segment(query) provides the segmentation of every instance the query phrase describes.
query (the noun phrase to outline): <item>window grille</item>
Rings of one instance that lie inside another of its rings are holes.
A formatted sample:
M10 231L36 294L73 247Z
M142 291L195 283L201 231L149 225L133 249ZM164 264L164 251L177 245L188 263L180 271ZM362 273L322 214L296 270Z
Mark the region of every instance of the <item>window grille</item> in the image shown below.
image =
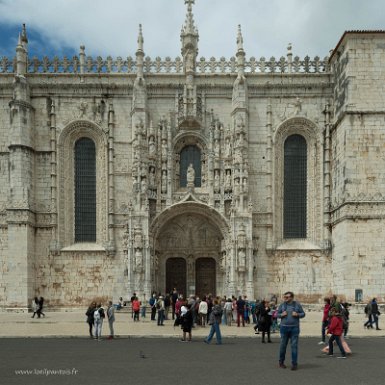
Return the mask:
M193 164L194 169L195 173L195 178L194 183L195 187L201 187L201 152L199 148L195 145L188 145L181 150L180 157L180 187L187 187L187 171L189 164Z
M284 221L283 232L284 238L306 238L307 217L307 144L305 139L299 135L291 135L286 140L284 146Z
M96 242L96 157L95 144L90 138L80 138L75 144L75 242Z

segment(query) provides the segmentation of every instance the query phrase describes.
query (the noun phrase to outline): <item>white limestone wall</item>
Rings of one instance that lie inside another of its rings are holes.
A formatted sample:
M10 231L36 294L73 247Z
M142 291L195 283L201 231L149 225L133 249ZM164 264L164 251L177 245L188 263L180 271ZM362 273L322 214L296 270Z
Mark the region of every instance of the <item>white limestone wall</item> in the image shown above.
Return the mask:
M369 219L367 220L346 220L336 225L333 231L333 238L334 244L332 265L333 273L333 285L332 289L334 293L345 295L348 301L355 301L355 289L361 289L363 293L363 300L366 301L376 296L380 302L385 301L385 276L384 274L385 262L384 252L385 248L385 225L383 219Z

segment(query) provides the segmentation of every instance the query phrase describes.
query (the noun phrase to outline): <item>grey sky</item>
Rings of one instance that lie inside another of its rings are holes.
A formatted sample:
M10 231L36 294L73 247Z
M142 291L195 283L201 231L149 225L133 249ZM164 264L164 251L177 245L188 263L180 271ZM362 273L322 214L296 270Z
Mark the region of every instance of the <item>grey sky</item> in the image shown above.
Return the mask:
M360 29L385 29L385 0L203 0L196 0L193 10L200 37L199 48L199 56L231 57L235 54L237 25L241 23L247 57L278 57L286 54L286 47L289 42L293 44L293 53L302 57L306 55L324 57L334 47L345 30ZM0 24L9 26L26 22L28 27L43 38L49 55L65 46L77 52L81 44L85 44L87 55L116 56L135 55L138 24L142 23L145 42L145 52L147 56L174 57L180 55L180 30L185 18L186 8L183 0L4 0L0 0ZM0 44L0 55L4 39L15 40L16 36L2 36ZM31 48L36 43L30 38Z

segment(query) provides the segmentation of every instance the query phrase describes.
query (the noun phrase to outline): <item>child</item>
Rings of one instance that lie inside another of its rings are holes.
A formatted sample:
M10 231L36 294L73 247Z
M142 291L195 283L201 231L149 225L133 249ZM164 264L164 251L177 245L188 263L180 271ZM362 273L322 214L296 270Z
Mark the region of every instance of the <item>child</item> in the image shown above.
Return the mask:
M328 333L331 334L328 344L329 348L328 356L333 356L333 343L335 340L341 352L341 356L337 358L346 358L346 353L343 346L341 342L341 336L343 332L343 320L339 312L334 308L332 308L330 313L331 317L330 322L328 329Z
M136 296L132 301L132 310L134 314L133 315L134 322L137 321L139 321L140 303L140 302Z

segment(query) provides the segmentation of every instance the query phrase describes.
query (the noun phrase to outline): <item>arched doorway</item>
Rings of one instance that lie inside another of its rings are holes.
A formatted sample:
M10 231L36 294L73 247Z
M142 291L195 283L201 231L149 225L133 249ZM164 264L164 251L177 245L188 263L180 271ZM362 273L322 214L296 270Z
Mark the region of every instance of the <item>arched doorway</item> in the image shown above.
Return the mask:
M179 293L186 293L186 260L183 258L173 257L175 258L168 258L166 262L166 293L171 293L175 287Z
M226 224L220 214L203 204L192 202L183 202L172 207L156 218L152 226L154 241L154 252L156 259L154 266L154 289L163 292L169 292L175 287L179 285L178 291L186 296L193 294L201 295L210 293L215 294L220 294L224 292L224 283L226 278L225 269L221 268L223 241L223 234L229 233L224 231Z

